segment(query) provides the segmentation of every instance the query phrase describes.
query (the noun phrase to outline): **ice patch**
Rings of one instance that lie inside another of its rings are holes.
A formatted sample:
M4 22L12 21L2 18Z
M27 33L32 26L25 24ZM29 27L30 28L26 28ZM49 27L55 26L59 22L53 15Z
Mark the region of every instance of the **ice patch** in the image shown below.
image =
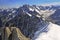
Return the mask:
M34 9L30 8L29 9L30 11L34 11Z
M28 14L31 18L32 15L27 12L26 14Z

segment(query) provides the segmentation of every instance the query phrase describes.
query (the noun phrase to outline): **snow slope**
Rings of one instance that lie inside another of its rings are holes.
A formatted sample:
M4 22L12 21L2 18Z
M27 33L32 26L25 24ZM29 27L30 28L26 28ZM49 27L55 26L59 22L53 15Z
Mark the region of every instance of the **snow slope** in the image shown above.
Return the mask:
M34 40L60 40L60 26L57 25L50 22L50 24L48 26L48 32L46 33L39 34L39 36Z

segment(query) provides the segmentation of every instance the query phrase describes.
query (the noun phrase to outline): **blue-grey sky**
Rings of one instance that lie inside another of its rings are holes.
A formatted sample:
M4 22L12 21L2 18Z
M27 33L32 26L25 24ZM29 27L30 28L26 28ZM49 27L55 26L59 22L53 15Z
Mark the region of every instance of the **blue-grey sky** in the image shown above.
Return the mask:
M56 3L60 2L60 0L0 0L0 8L5 8L12 7L16 7L26 4L34 5L34 4L38 5L48 3L46 4L51 3L58 2Z

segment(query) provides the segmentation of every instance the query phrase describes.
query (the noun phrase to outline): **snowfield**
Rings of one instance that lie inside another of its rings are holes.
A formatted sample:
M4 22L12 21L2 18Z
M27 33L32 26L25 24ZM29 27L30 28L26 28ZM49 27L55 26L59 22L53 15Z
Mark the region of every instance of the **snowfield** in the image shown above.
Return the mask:
M48 26L48 32L46 33L39 34L39 36L34 40L60 40L60 26L52 23L50 21L50 24Z

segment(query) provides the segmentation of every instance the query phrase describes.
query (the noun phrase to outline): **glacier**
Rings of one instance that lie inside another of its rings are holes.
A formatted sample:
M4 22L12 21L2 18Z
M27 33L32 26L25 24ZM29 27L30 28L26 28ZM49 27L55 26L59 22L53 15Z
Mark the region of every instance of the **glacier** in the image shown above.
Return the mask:
M33 40L60 40L60 34L59 36L60 32L60 26L56 24L54 24L50 22L49 23L48 28L48 32L39 33L38 36L36 35L38 37ZM40 31L39 29L37 32Z

